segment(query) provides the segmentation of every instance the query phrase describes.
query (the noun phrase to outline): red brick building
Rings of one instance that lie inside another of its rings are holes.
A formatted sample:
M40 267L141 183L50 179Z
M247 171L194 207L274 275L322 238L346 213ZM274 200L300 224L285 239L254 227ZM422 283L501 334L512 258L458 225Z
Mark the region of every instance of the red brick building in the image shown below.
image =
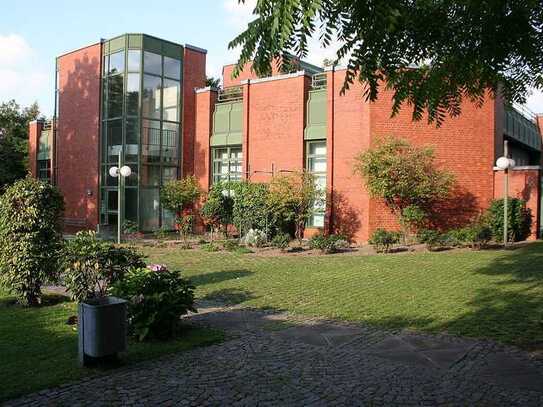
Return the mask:
M360 242L365 242L377 227L396 227L395 219L381 202L368 196L359 177L353 174L353 159L383 136L401 137L414 144L434 146L438 165L454 173L456 179L455 196L448 207L440 209L445 227L460 225L472 219L503 193L502 174L494 169L495 160L503 153L503 143L506 138L517 167L511 173L511 195L526 199L533 216L533 238L537 236L541 223L541 138L543 119L513 108L489 97L481 108L465 101L460 118L448 118L439 129L422 121L413 123L408 107L391 119L391 93L383 90L375 103L364 102L362 85L356 84L343 95L339 94L346 74L344 69L325 70L299 60L296 73L283 74L275 67L270 78L258 78L248 65L236 79L231 76L233 65L224 66L223 90L205 88L206 51L189 45L183 46L144 35L128 34L57 57L56 120L51 124L34 122L29 130L32 174L50 178L63 191L66 202L66 225L76 229L115 226L118 217L116 180L108 176L109 167L117 164L120 151L124 163L132 168L133 175L127 177L121 217L136 223L143 231L172 226L173 216L160 208L159 189L167 180L193 174L199 179L202 188L207 189L214 181L227 179L265 182L281 172L305 169L312 171L321 185L326 185L329 198L321 213L316 213L308 226L308 234L320 229L345 233Z

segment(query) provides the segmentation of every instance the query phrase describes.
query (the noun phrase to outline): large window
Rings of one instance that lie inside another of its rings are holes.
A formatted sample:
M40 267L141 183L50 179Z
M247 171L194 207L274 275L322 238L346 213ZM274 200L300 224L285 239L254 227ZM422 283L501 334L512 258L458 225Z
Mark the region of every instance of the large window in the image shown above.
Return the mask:
M52 130L42 130L39 139L37 157L37 175L39 179L49 181L51 180L51 139L50 135Z
M102 122L101 141L102 145L101 172L101 222L106 225L114 225L118 216L117 199L117 180L108 175L110 166L117 165L121 148L123 164L131 166L132 174L126 181L123 207L125 219L138 222L141 230L150 231L163 227L174 228L173 215L160 206L160 189L167 181L178 177L181 149L181 121L182 103L181 84L183 47L170 43L163 43L159 40L136 34L129 34L104 43L102 90Z
M322 194L326 193L327 158L326 141L308 141L306 147L306 167L309 172L314 175L317 187ZM308 222L308 226L320 228L324 227L325 213L326 205L323 199L322 202L316 203L314 209L315 212Z
M214 183L224 181L240 181L242 178L242 150L241 146L233 146L231 147L221 147L212 149L212 161L213 159L212 168L212 180Z

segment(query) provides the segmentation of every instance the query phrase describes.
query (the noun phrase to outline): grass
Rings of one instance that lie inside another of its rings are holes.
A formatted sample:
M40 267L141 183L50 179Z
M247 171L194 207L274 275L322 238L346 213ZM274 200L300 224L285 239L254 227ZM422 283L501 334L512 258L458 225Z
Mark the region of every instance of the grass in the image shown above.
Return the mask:
M1 361L0 378L0 402L18 396L92 375L101 374L120 365L118 364L104 368L79 368L77 360L77 333L74 328L66 323L69 317L76 314L76 305L64 297L54 296L46 296L47 305L31 309L13 305L13 298L0 291L0 357ZM146 342L142 343L130 342L127 354L122 360L121 365L131 364L163 355L222 341L223 334L215 330L187 327L176 339L169 341Z
M457 335L492 339L504 343L522 346L542 346L543 339L543 243L535 243L514 250L460 251L369 256L352 255L269 257L223 252L212 253L193 250L181 250L173 248L144 248L151 260L180 270L196 284L198 297L246 306L290 311L298 314L361 322L389 328L404 328L433 332L446 332Z

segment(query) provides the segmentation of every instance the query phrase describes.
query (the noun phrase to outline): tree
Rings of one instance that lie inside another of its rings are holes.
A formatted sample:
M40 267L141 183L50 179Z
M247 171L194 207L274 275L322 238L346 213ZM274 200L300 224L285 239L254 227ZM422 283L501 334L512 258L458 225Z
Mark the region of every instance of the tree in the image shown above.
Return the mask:
M321 45L328 48L336 38L339 45L335 61L346 60L347 72L343 88L344 92L356 79L366 84L365 96L367 100L376 101L381 85L393 90L393 115L405 104L413 106L413 119L420 120L426 110L430 121L440 123L447 115L456 116L461 113L461 101L466 98L482 103L488 89L494 95L500 93L511 102L524 102L529 88L543 89L543 2L539 0L512 1L502 0L487 1L475 0L452 1L366 0L351 1L339 0L259 0L254 9L255 19L228 45L231 49L241 47L240 57L234 74L238 74L246 63L254 59L253 68L258 75L269 75L271 61L291 52L302 58L308 55L308 40L318 32Z
M37 104L35 103L28 107L23 109L13 100L0 104L0 189L3 189L17 180L25 177L28 170L28 127L30 122L39 118L39 109Z
M371 196L382 199L387 206L398 218L405 231L409 227L416 229L421 227L432 204L448 196L454 180L453 176L445 171L437 169L434 162L434 154L431 148L413 146L404 140L392 138L382 140L374 147L359 154L355 160L355 172L362 176Z
M268 201L268 206L273 218L278 222L289 223L294 223L295 232L295 236L301 244L306 223L314 213L315 206L323 199L322 192L318 189L313 175L304 171L302 172L295 172L274 177L269 186Z
M220 88L220 78L211 77L207 77L206 80L206 87L217 88L217 89Z
M189 176L179 180L173 180L166 183L161 190L161 203L164 208L175 213L177 226L186 247L187 242L187 238L192 229L193 221L192 206L200 198L201 192L197 179L193 176Z
M32 306L40 304L41 294L41 287L43 283L54 280L58 273L62 247L61 219L64 205L63 198L54 185L28 177L13 183L0 198L0 283L9 291L16 295L19 301Z

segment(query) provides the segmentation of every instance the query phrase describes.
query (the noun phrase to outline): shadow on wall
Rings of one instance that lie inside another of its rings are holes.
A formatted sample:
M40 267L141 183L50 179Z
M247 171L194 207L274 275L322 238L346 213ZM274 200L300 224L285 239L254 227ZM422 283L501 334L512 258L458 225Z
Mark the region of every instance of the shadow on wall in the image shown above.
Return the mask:
M98 219L98 191L99 169L98 157L99 149L99 128L100 112L99 107L100 95L100 62L99 58L83 55L72 62L66 61L68 75L66 80L61 82L59 92L60 98L57 146L56 181L64 196L66 207L65 215L67 227L71 229L91 228ZM87 196L87 190L92 191L92 196Z
M333 233L345 236L350 241L354 240L356 234L361 227L360 214L356 209L351 206L345 195L335 190L332 196L333 220L332 219Z
M455 185L447 198L435 203L430 209L430 223L429 227L433 229L444 230L444 231L452 229L464 227L476 220L482 213L479 202L476 196L459 185Z

